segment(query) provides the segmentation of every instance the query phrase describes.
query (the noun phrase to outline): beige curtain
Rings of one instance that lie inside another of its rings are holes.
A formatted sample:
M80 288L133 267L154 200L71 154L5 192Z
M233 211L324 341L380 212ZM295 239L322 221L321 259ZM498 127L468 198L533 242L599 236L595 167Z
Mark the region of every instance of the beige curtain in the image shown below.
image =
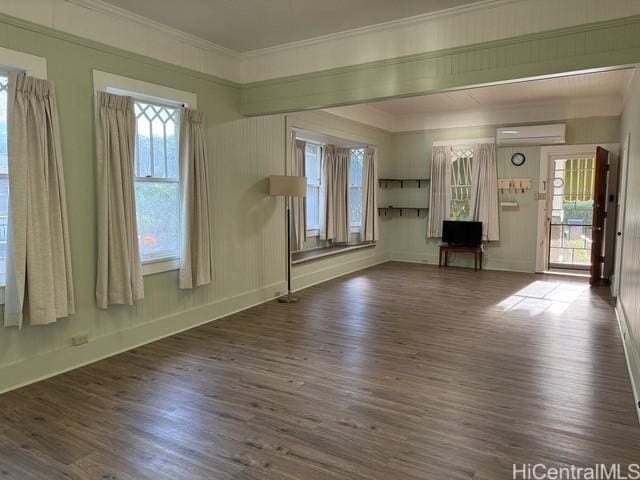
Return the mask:
M348 182L349 150L342 148L336 148L332 145L327 145L324 150L322 177L324 205L321 225L320 238L339 243L349 242L349 219L348 202L349 186Z
M32 325L48 324L74 313L74 300L61 145L54 83L20 74L11 73L9 77L8 122L9 211L4 325L22 327L24 311Z
M292 220L291 239L292 251L298 251L303 250L306 237L306 197L295 197L291 199L292 205ZM297 176L305 176L305 154L306 142L296 139L294 134L292 141L293 146L291 160L291 168L290 175Z
M361 241L378 241L378 224L377 201L377 172L376 151L375 147L366 147L363 168L362 184Z
M98 210L97 221L98 249L96 295L98 308L106 308L111 304L126 304L131 305L144 297L144 291L137 232L133 173L135 148L135 122L132 98L110 94L103 92L97 92L96 148L97 152L97 204Z
M202 112L183 108L181 116L180 143L180 179L182 218L182 247L179 277L179 287L184 289L196 287L210 283L212 275L212 256L210 232L209 189L208 169L204 128L204 116Z
M470 203L471 220L482 221L483 240L488 241L495 241L499 240L499 223L496 148L494 143L489 144L481 144L477 145L474 151L474 155L472 167L472 183Z
M443 221L449 218L451 197L451 156L452 150L451 146L434 146L432 150L430 182L429 209L427 237L432 238L437 238L442 236L442 227Z

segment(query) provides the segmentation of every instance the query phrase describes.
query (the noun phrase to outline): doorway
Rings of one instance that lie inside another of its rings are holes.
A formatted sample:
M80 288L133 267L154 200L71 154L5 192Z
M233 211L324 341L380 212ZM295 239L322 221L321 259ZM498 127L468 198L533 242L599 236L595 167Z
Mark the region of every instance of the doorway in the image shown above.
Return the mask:
M617 145L607 144L605 148L595 145L542 147L540 167L541 193L538 214L538 236L540 240L537 247L536 264L536 272L557 273L588 276L592 285L601 283L602 279L607 276L605 266L605 229L607 204L606 198L615 191L609 191L609 168L612 146L617 153Z
M547 218L549 219L548 264L548 269L576 270L587 271L591 268L592 226L594 203L595 155L566 158L552 158L549 171L550 198L548 204Z

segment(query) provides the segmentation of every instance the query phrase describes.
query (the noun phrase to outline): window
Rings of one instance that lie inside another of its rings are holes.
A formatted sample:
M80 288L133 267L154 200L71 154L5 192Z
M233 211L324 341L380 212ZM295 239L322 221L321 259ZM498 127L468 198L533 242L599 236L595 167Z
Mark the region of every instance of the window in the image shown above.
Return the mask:
M178 156L180 115L182 107L197 108L197 99L196 94L95 70L93 74L95 91L104 91L115 94L132 96L134 100L134 110L136 125L134 180L138 236L140 253L144 275L178 269L181 248L179 162Z
M320 222L320 199L321 177L322 151L321 145L306 142L305 151L305 173L307 180L306 215L307 231L315 232L319 230Z
M135 162L134 166L137 225L141 261L148 261L180 257L180 199L178 167L178 140L179 108L143 101L135 101L134 106L136 125Z
M359 231L361 224L362 198L362 181L364 157L364 148L354 148L350 150L349 175L349 207L350 225L351 229Z
M7 136L7 110L8 88L8 79L6 75L0 74L0 284L4 286L6 278L6 258L7 236L8 202L9 189L8 178L8 159Z
M463 148L454 148L452 154L451 189L450 219L455 220L469 220L470 216L470 203L473 149L465 147Z

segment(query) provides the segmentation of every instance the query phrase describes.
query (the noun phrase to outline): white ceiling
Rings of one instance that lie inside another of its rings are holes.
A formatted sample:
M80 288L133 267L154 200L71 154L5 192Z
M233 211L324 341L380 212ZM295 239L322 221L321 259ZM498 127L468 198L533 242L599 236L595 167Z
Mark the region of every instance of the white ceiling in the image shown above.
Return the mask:
M477 0L191 0L103 0L107 3L239 52L244 52L316 37L447 9L477 2Z
M626 69L553 78L453 91L406 98L402 98L361 105L327 109L332 113L393 131L433 128L447 128L465 126L536 121L606 115L620 115L624 96L634 69Z
M372 104L373 107L394 115L430 112L431 113L449 112L453 110L475 110L479 108L502 108L515 105L536 102L542 102L563 101L613 95L623 96L633 70L617 70L612 71L570 76L470 89L439 93L417 97L390 100Z

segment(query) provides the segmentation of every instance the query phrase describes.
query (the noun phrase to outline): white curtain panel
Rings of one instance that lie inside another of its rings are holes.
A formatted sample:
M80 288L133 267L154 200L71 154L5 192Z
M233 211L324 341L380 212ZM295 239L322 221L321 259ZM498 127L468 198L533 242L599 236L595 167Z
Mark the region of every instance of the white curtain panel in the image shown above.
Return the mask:
M323 168L324 212L320 235L324 239L337 243L344 243L349 241L349 221L348 200L349 188L348 183L349 149L341 148L336 148L332 145L326 145L324 155Z
M8 234L4 325L22 327L25 310L31 325L49 324L74 313L74 299L62 157L58 116L53 83L21 74L10 73L9 78L8 115L9 135L8 139L9 203Z
M434 146L432 150L430 181L429 208L427 235L428 238L438 238L442 236L442 227L443 221L449 218L451 197L451 160L452 150L451 146Z
M376 151L375 147L367 147L365 150L365 155L363 167L362 188L362 198L361 237L362 241L378 241L378 224L377 201L377 170Z
M98 308L106 308L111 304L133 304L144 297L144 290L137 232L134 186L135 122L132 98L98 91L97 96L96 147L97 161L97 204L98 248L96 294Z
M291 199L292 205L292 221L293 227L291 230L291 238L292 250L297 251L303 250L306 237L306 197L295 197ZM306 142L296 139L294 132L292 140L293 149L292 150L290 175L297 176L305 176L305 154Z
M497 172L496 149L495 144L480 144L476 146L474 153L472 172L472 183L470 205L471 219L477 221L481 221L483 225L483 240L488 241L499 241L499 213L497 179Z
M209 190L208 167L204 126L204 116L202 112L184 108L181 113L180 144L180 184L181 194L182 246L179 279L179 288L187 289L211 283L212 273L212 257L209 200Z

